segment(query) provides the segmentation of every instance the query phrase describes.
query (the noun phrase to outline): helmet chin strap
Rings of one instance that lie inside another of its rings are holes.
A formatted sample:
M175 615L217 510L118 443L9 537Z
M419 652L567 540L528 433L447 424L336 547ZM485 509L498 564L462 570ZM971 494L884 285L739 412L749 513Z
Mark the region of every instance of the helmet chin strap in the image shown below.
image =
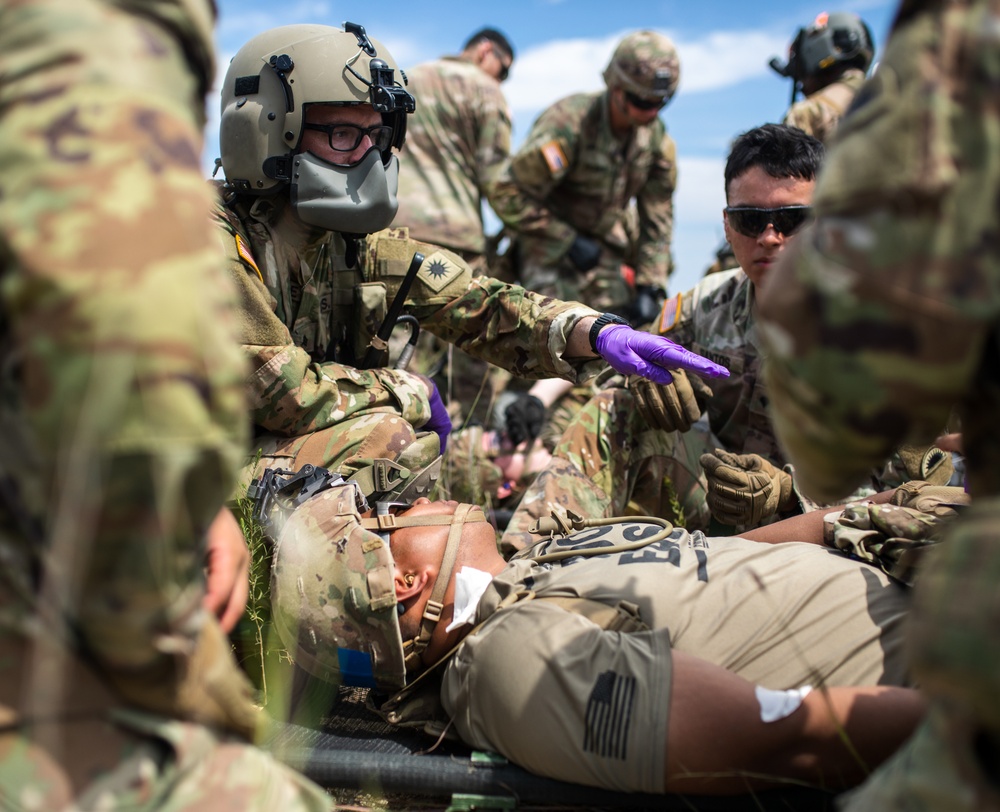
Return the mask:
M362 525L366 529L383 532L402 527L435 526L451 526L440 567L422 616L418 636L403 643L404 660L407 671L421 670L423 666L421 655L430 643L434 629L439 621L444 607L443 600L454 569L465 523L487 522L486 516L478 506L460 503L452 516L431 515L410 517L387 515L362 519Z

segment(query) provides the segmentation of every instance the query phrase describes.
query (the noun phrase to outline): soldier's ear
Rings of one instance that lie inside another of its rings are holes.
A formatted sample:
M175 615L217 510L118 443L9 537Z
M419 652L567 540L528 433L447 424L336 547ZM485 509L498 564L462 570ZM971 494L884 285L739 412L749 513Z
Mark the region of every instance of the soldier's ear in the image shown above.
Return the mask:
M413 571L407 572L403 572L397 567L394 576L394 585L397 601L404 602L421 593L428 582L429 577L426 571L417 572Z

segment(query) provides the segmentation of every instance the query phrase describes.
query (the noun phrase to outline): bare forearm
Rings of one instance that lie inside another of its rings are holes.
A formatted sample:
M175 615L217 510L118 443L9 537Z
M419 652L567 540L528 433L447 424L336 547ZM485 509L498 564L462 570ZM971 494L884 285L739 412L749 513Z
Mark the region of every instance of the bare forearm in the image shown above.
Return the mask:
M841 505L813 511L744 532L738 535L743 538L764 543L776 544L794 541L811 543L820 545L824 544L823 534L825 517L832 513L840 512L846 505ZM887 503L895 491L891 490L876 494L865 501L878 504Z

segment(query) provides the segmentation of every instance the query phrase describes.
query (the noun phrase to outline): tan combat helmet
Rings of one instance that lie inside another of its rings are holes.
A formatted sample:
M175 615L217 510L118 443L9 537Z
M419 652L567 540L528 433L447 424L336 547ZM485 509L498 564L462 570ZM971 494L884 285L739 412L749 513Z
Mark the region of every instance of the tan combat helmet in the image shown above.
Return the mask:
M331 474L323 489L310 496L288 516L277 539L272 560L271 596L273 620L277 632L299 666L311 674L329 683L373 687L389 693L405 686L408 674L414 675L425 669L421 658L442 611L444 594L452 575L464 523L487 521L480 508L461 504L453 515L394 516L386 503L377 504L374 517L363 517L369 507L357 485ZM395 566L388 539L392 529L419 526L451 526L441 566L425 609L418 637L403 641L398 619L400 613L395 591Z
M654 31L642 30L628 35L618 44L603 75L605 83L609 89L617 87L651 102L667 103L676 91L680 76L680 63L676 48L669 38Z
M288 186L299 217L309 224L347 233L370 233L388 225L395 213L398 161L391 151L404 143L407 115L415 111L414 99L395 78L402 75L386 46L368 37L362 26L346 22L344 30L324 25L305 24L276 27L253 38L240 49L231 61L222 86L220 133L221 163L229 189L244 194L271 194ZM354 166L333 165L309 153L299 153L305 109L311 104L372 105L392 133Z

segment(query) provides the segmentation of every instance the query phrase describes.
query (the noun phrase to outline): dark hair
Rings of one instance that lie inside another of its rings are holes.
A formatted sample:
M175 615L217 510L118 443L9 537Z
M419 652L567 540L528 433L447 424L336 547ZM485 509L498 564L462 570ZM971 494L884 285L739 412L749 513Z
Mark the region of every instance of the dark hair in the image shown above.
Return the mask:
M805 180L815 180L825 154L823 143L798 128L782 124L766 124L740 134L733 142L725 169L725 187L727 194L731 182L755 166L759 166L770 176L776 178L799 178Z
M480 30L470 36L463 46L463 51L483 40L489 41L495 45L509 57L513 61L515 54L513 47L508 39L503 33L496 29L487 27Z

